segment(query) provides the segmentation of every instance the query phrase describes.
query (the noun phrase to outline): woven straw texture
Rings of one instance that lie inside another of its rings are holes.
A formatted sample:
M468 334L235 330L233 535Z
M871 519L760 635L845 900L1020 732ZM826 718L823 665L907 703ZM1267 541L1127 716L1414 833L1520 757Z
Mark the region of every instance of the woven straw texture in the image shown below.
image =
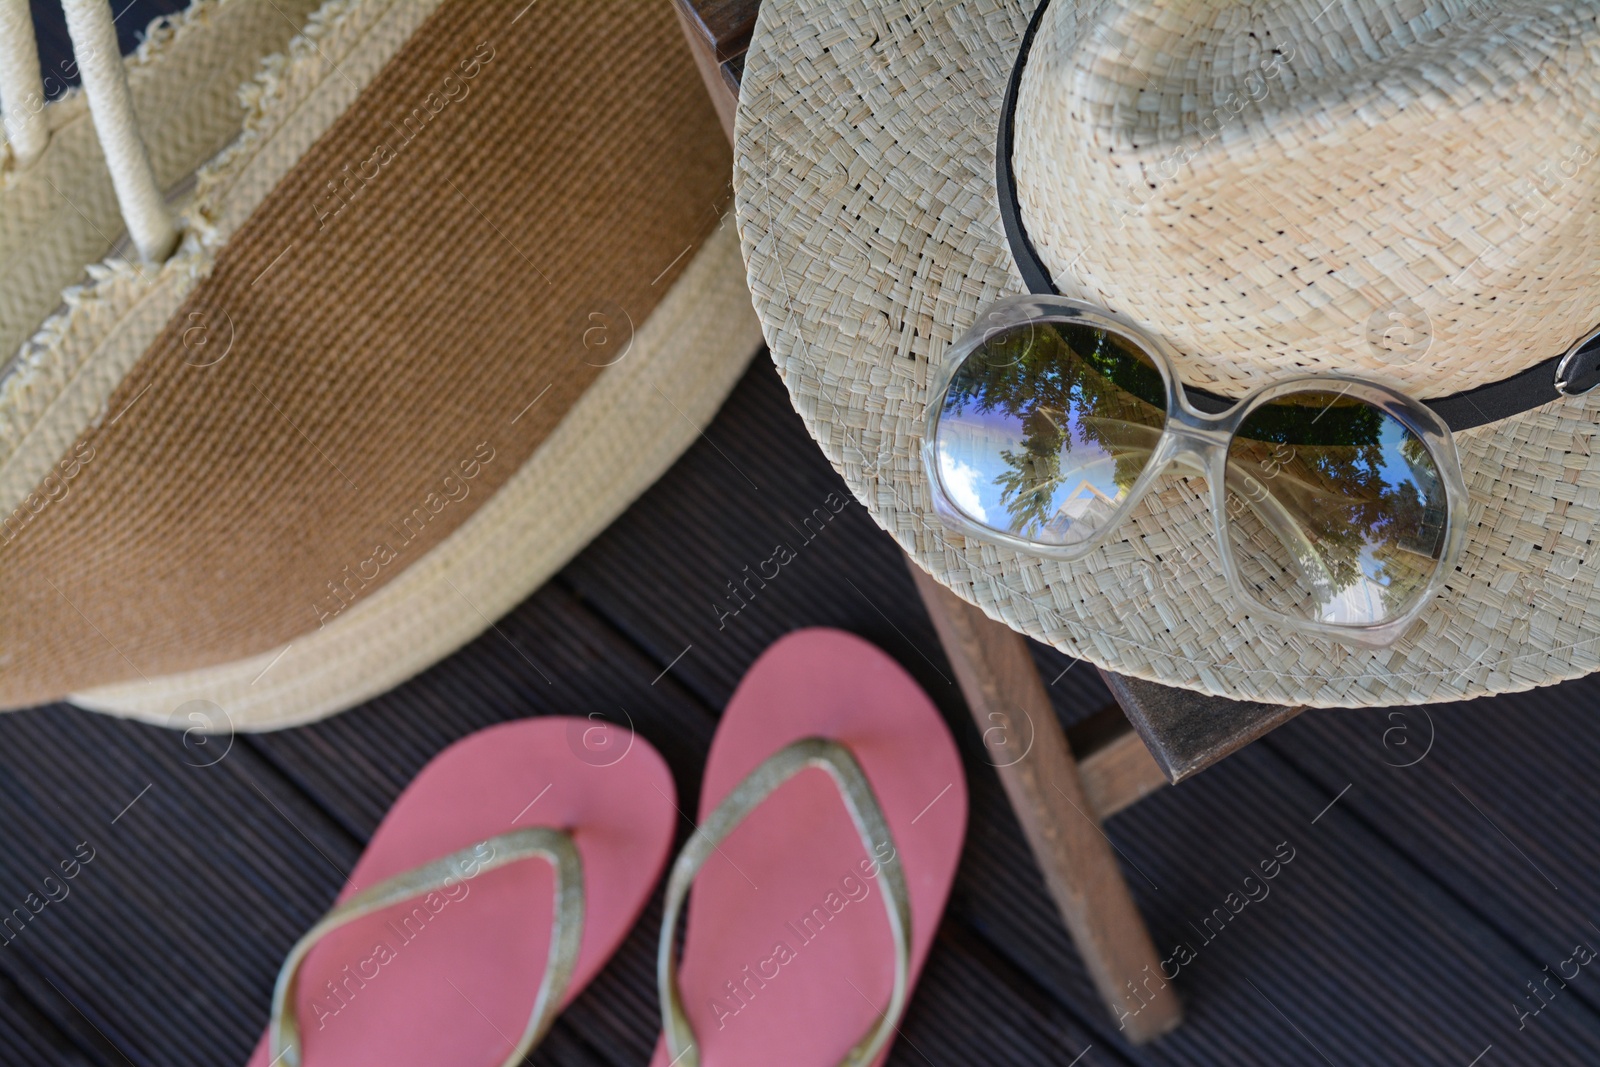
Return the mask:
M237 88L255 74L262 59L284 47L317 4L316 0L277 0L276 6L251 0L200 0L180 14L159 19L149 27L139 48L125 60L130 90L159 185L168 189L178 185L238 135L243 114L237 99ZM60 303L62 290L80 280L84 264L106 257L123 228L109 174L81 91L74 89L57 101L42 107L52 133L46 152L27 170L16 170L7 145L0 160L0 351L7 360ZM45 70L47 90L59 84L61 70Z
M1236 397L1276 377L1334 369L1386 377L1418 397L1440 397L1499 381L1563 351L1600 322L1592 267L1600 229L1600 98L1600 25L1594 5L1522 2L1479 4L1392 0L1375 3L1054 3L1047 9L1030 53L1017 112L1014 168L1025 221L1063 294L1110 306L1161 333L1180 351L1179 370L1187 383Z
M533 457L455 532L380 590L353 605L335 621L278 649L218 667L109 686L70 696L73 704L162 724L171 724L174 710L199 699L218 705L236 729L263 730L299 725L363 701L404 680L468 642L540 585L670 466L717 411L761 343L759 325L751 308L731 216L697 251L682 275L639 331L625 359L603 371Z
M996 124L1006 80L1033 5L992 0L946 0L926 5L856 0L774 0L763 5L745 71L735 147L736 206L751 288L764 331L796 407L823 449L876 519L935 577L993 616L1032 636L1119 672L1215 694L1273 702L1344 706L1440 701L1522 689L1584 674L1600 667L1600 556L1591 545L1600 516L1600 460L1589 445L1600 399L1567 400L1456 436L1471 496L1468 538L1458 574L1410 632L1388 648L1373 650L1258 627L1229 592L1217 564L1208 502L1201 483L1174 477L1129 516L1118 539L1072 565L1048 562L966 540L943 529L930 510L918 459L929 369L990 301L1020 288L1000 225L992 186ZM1264 283L1274 275L1265 249L1252 270ZM1592 287L1592 267L1571 279Z
M111 264L47 328L27 386L37 417L0 468L0 487L12 494L35 472L34 491L12 496L0 572L10 594L0 610L5 646L0 703L16 705L132 678L141 682L250 657L328 627L441 545L533 457L678 281L718 222L726 194L727 147L671 13L657 5L512 9L488 2L435 5L333 0L246 93L245 134L200 177L184 250L156 272ZM645 483L615 463L597 472L595 522ZM718 376L734 372L753 339L737 318L708 321L726 334ZM603 94L590 85L595 41L605 40L619 75ZM589 435L633 413L592 404ZM564 515L556 542L570 551L580 521ZM660 470L663 454L646 451L640 470ZM552 568L545 558L530 561L525 575Z

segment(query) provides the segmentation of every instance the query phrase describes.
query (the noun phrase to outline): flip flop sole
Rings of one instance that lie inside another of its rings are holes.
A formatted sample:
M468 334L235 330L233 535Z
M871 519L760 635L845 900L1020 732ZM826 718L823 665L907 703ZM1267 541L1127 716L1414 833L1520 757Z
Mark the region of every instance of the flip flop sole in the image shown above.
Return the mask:
M706 769L699 814L702 820L746 775L785 744L814 735L835 739L850 747L878 799L893 839L866 850L829 775L815 768L797 774L758 806L707 861L690 893L679 982L704 1067L743 1067L756 1063L782 1063L789 1067L833 1067L875 1025L893 987L894 955L878 871L892 850L902 863L911 900L913 984L932 942L955 874L965 830L967 795L958 751L934 704L907 673L885 653L862 639L834 629L808 629L785 636L759 658L737 688L718 727ZM658 1045L652 1067L669 1067L664 1041Z
M330 934L310 952L302 969L298 1001L305 1067L391 1067L404 1062L442 1067L493 1067L502 1061L526 1026L547 957L552 922L553 878L549 864L533 859L478 873L469 867L454 885L352 923ZM676 817L673 780L663 760L645 741L618 727L579 718L540 718L492 726L450 745L420 772L387 813L339 897L340 901L391 876L513 829L545 825L571 831L584 866L585 918L579 958L566 998L569 1002L595 975L632 926L654 887L670 849ZM269 1067L267 1041L263 1036L249 1067Z

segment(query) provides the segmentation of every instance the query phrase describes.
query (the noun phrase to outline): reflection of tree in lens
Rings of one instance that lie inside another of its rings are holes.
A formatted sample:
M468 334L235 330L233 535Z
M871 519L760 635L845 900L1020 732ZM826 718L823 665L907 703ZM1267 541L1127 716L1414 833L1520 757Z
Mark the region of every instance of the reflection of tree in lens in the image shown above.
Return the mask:
M1367 402L1329 393L1308 393L1273 401L1253 411L1242 423L1230 447L1229 460L1235 472L1248 469L1264 492L1253 506L1268 528L1274 525L1264 513L1279 504L1287 514L1290 538L1304 537L1304 545L1285 544L1290 557L1302 561L1300 576L1316 597L1318 614L1325 614L1339 595L1376 596L1383 608L1365 618L1334 621L1375 621L1401 613L1432 576L1443 547L1445 501L1440 476L1423 442L1397 420ZM1282 460L1281 446L1293 450L1288 461Z
M1035 324L996 334L960 366L945 396L944 414L959 415L970 409L981 415L997 411L1021 423L1021 450L1003 450L999 455L1009 469L995 476L1014 531L1033 537L1056 516L1055 494L1077 468L1062 462L1077 447L1087 451L1089 463L1102 452L1114 458L1113 480L1121 495L1127 492L1146 464L1155 434L1165 422L1165 389L1159 372L1143 352L1116 334L1076 324Z
M1071 449L1070 435L1064 427L1065 413L1060 410L1042 406L1036 406L1022 417L1024 431L1022 452L1003 450L999 455L1011 469L997 476L1002 489L1002 502L1006 504L1013 530L1035 533L1054 513L1053 501L1055 492L1063 480L1061 473L1061 453Z

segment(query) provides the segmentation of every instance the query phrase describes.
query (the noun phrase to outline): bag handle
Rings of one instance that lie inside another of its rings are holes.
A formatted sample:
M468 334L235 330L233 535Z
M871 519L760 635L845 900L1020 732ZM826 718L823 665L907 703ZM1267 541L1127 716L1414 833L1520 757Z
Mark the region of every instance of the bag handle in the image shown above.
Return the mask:
M179 233L152 170L147 147L140 134L108 0L61 0L87 102L127 230L143 261L153 263L164 261L177 248ZM50 134L42 113L43 89L28 0L0 0L0 100L6 132L19 168L28 166L42 154Z
M0 108L3 112L5 134L19 169L28 167L42 154L49 140L48 125L43 116L44 97L37 44L28 0L0 0Z

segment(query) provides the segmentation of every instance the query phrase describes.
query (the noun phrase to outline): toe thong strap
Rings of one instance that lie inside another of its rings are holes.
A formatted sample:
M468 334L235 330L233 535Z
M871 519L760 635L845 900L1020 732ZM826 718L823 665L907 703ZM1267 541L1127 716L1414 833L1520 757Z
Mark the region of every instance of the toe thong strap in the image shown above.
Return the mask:
M826 770L839 790L869 857L875 854L875 845L893 842L884 814L858 762L844 744L826 738L808 738L789 744L758 766L721 802L690 838L675 862L667 885L664 916L658 955L658 987L668 1054L675 1067L699 1067L700 1056L691 1024L685 1014L677 981L676 932L686 894L702 866L740 822L782 784L807 767ZM881 869L885 906L895 952L895 973L889 1004L876 1025L846 1054L839 1067L866 1067L878 1057L892 1036L905 1007L909 982L911 910L904 874L896 850Z
M299 940L285 959L275 986L269 1032L270 1062L285 1067L301 1067L300 1033L294 1005L299 969L312 947L329 933L357 919L511 863L534 858L546 859L554 870L554 907L549 954L527 1026L502 1067L514 1067L540 1041L557 1015L577 961L584 918L584 890L581 858L569 833L537 826L504 833L389 878L335 907Z

